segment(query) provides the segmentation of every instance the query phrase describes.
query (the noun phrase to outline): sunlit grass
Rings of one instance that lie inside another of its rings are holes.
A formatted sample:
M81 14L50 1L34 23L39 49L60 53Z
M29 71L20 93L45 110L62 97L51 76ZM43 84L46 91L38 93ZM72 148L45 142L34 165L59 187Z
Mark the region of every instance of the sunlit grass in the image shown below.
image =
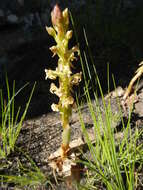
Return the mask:
M7 95L7 99L4 98L2 88L0 91L0 98L1 98L0 102L1 106L0 123L0 158L5 158L13 151L14 151L15 144L18 137L24 120L30 103L34 90L36 83L35 83L33 87L30 95L22 115L20 117L20 107L17 112L16 114L15 111L15 98L28 84L25 85L16 92L15 91L15 81L13 84L12 96L10 93L10 90L8 80L6 77Z
M16 142L19 136L20 131L27 112L35 87L36 83L34 85L31 92L22 115L20 115L21 109L19 108L16 114L15 111L15 97L20 93L21 93L24 88L27 87L28 83L21 88L16 92L15 91L15 81L13 84L12 96L10 93L10 89L7 77L6 79L7 93L7 99L4 98L2 89L0 90L1 104L1 113L0 134L0 157L1 161L2 159L6 161L6 165L5 163L0 164L0 169L4 170L3 169L8 167L12 164L11 161L9 161L8 157L11 153L15 151L19 152L19 150L26 159L30 166L29 167L25 165L21 162L19 158L17 158L17 168L15 168L16 172L7 174L0 174L0 187L3 188L7 187L10 184L16 188L24 188L35 189L43 187L44 188L49 185L52 189L52 185L50 182L40 170L36 165L32 159L27 155L29 154L24 153L20 148L16 147Z
M105 121L103 121L101 112L98 106L98 99L96 105L96 115L95 112L95 106L91 100L89 94L87 94L87 100L92 120L93 120L95 137L95 145L93 145L88 136L85 125L83 121L82 115L79 108L81 125L83 133L85 137L90 152L91 160L87 157L85 157L85 161L81 161L86 167L87 165L86 183L85 187L81 189L87 188L90 189L99 189L99 185L106 187L106 189L118 190L133 189L137 186L137 174L135 177L135 173L142 174L135 167L136 164L143 165L143 145L137 143L138 140L143 132L143 129L140 133L136 128L133 134L130 124L131 113L127 122L123 131L123 138L120 142L116 142L114 130L112 127L112 121L114 120L111 109L110 104L106 105L104 103L104 109L106 116Z
M112 113L111 104L110 100L105 102L104 96L100 82L92 58L91 61L94 72L94 79L91 74L85 51L84 54L84 59L81 58L82 67L85 84L85 88L84 92L94 127L95 143L96 144L92 144L88 135L79 105L79 111L81 127L90 152L90 158L84 155L84 162L82 159L81 161L87 168L86 177L86 181L84 185L80 185L78 189L101 189L103 188L109 190L135 190L138 186L139 180L139 176L142 175L141 170L143 166L143 144L137 143L143 134L143 130L139 131L136 127L133 132L131 124L132 110L130 110L128 117L128 121L125 123L123 118L121 109L119 99L117 99L117 104L120 110L117 115ZM92 88L94 96L94 102L91 98L89 88L89 82L91 82L91 86L94 84L95 80L100 92L100 97L102 101L103 107L101 111L98 95ZM116 117L121 120L121 130L122 138L116 139L115 136L115 129L112 124ZM107 73L107 80L108 92L110 91L109 70L108 66ZM86 35L85 32L86 45L88 46L88 50L90 53L90 50ZM88 78L85 74L85 70L88 72ZM103 120L103 111L106 117ZM113 80L114 85L115 87L115 83ZM89 81L86 79L89 78ZM82 62L85 61L85 63Z

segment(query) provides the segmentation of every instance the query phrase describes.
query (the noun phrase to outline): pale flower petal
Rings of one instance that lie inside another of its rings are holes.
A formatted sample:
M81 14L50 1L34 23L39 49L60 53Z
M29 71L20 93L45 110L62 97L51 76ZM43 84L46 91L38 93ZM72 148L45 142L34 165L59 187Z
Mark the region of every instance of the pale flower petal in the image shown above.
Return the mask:
M52 52L53 54L53 58L57 53L58 51L57 46L53 46L49 48Z
M58 112L59 110L59 105L58 104L54 104L54 102L51 106L51 109L54 111Z
M71 84L74 85L78 85L81 80L82 72L78 73L77 73L72 76Z
M78 54L79 55L80 55L80 51L78 46L74 46L72 49L73 52L77 52Z
M50 90L51 93L55 94L59 97L63 96L62 95L60 88L56 87L57 86L53 83L51 83Z
M45 69L46 76L45 79L50 78L48 79L53 79L53 80L57 78L58 73L56 71Z
M55 91L59 90L58 89L54 83L51 83L50 90L50 92L54 94L55 92Z
M62 14L64 19L65 24L68 26L69 24L69 19L68 8L64 9L66 10L63 10Z

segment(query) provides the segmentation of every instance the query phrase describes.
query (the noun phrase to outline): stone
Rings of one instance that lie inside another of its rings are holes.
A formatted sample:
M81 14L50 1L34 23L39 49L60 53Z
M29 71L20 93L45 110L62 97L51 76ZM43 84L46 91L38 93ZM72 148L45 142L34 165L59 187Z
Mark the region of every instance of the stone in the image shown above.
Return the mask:
M0 10L0 18L3 17L4 17L4 12L1 8Z
M9 22L11 24L18 24L19 22L19 20L17 16L13 14L11 14L7 16L7 22Z
M135 104L135 113L138 114L139 117L143 117L143 102L141 101L139 101L139 102Z

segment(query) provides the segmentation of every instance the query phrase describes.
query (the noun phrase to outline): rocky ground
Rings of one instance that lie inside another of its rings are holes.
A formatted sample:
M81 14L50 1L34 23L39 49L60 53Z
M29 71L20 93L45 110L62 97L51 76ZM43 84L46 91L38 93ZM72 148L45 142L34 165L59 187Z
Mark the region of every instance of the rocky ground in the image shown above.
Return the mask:
M49 156L58 149L61 141L61 137L62 129L58 113L49 113L33 119L26 120L23 125L20 135L18 139L17 146L24 152L28 154L33 160L45 175L47 177L51 180L55 189L59 190L63 189L67 189L64 183L59 182L59 185L56 185L52 172L51 168L49 166ZM132 116L131 122L132 130L133 134L136 127L141 133L143 124L143 114L142 110L143 104L143 87L138 92L136 102L135 100ZM77 151L79 146L78 142L83 142L80 144L80 148L83 148L86 144L80 125L80 121L78 112L74 109L70 124L72 129L72 136L71 143L77 139L77 144L73 149ZM9 174L11 175L18 172L18 165L17 160L20 159L21 163L27 166L29 165L29 161L27 161L24 155L20 152L16 150L9 156L7 161L12 164L8 164L5 168L0 171L1 174ZM122 106L120 111L118 101L122 102L122 96L118 95L113 91L105 96L106 102L111 101L111 108L113 116L116 118L119 113L122 114L125 124L128 118L129 104L127 106L125 110ZM93 143L95 140L93 122L91 118L90 112L87 103L81 108L84 122L88 132L90 138ZM112 123L112 127L115 128L115 137L118 142L123 139L124 133L122 130L121 118L117 117L120 119L113 119ZM102 113L103 121L105 121L105 114L101 98L99 98L99 105ZM142 144L143 142L143 135L142 133L139 143ZM88 149L84 147L84 153L89 154ZM95 114L96 112L96 104L93 100L92 102L95 108ZM138 190L141 190L142 186L140 183L138 186ZM1 162L6 166L6 161L4 160ZM121 86L116 89L121 89ZM43 185L38 188L43 188ZM45 188L50 190L50 187Z

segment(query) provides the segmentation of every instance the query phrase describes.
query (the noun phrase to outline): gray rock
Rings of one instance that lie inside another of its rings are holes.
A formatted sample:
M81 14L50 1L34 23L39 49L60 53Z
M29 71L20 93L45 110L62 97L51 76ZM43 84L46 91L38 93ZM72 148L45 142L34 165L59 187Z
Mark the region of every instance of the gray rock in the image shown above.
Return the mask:
M138 114L139 117L143 117L143 108L142 110L143 106L143 102L139 101L139 102L135 104L135 113Z
M4 17L4 12L1 8L0 10L0 18L3 17Z
M11 24L18 24L19 22L19 20L17 16L13 14L11 14L7 16L7 22L9 22Z

